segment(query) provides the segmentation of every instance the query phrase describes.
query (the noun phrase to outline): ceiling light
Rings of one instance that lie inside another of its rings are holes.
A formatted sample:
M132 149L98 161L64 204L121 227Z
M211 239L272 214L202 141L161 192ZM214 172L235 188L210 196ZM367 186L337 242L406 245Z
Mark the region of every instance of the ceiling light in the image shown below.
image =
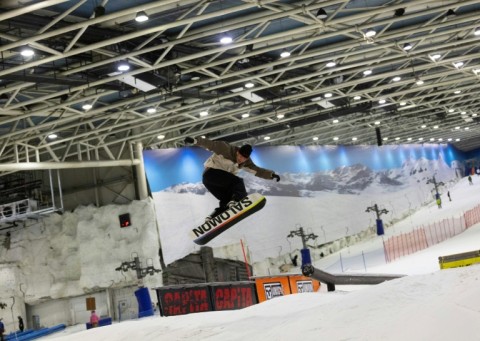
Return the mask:
M200 79L200 77L198 76L194 76L190 79L193 81L201 80Z
M400 137L396 137L395 140L398 140L396 141L400 140Z
M449 109L448 112L450 113L454 112L454 109Z
M405 12L405 9L403 8L399 8L397 9L396 9L394 13L396 17L397 16L403 16Z
M392 81L397 82L401 80L401 77L399 76L397 76L393 78Z
M364 72L363 70L363 75L367 76L371 74L372 74L372 70L365 70Z
M417 78L416 81L416 85L418 85L419 86L424 84L424 81L421 79Z
M480 34L480 28L476 28L474 32L474 35L479 36Z
M289 51L283 50L280 55L281 58L286 58L290 56L291 54Z
M320 8L317 12L316 16L318 19L322 19L322 20L327 18L327 14L325 10L322 8Z
M423 137L418 138L419 141L422 141L423 139Z
M123 62L119 62L117 66L117 70L122 72L127 71L130 69L130 66L128 62L122 61Z
M333 137L333 140L336 141L340 138L337 137Z
M457 62L454 62L453 65L457 68L459 68L463 66L465 64L461 61Z
M433 129L437 129L440 127L438 125L434 125L433 128Z
M279 119L285 118L283 117L286 115L283 114L278 114L275 116Z
M465 130L469 130L469 127L465 127Z
M20 52L22 56L26 57L30 57L34 55L34 50L29 47L25 47L20 51L22 52Z
M84 104L82 107L83 110L88 110L92 109L93 106L90 104Z
M443 141L443 138L438 138L438 141Z
M403 46L403 50L408 51L412 49L414 47L409 43L405 43Z
M232 43L233 39L229 36L224 36L220 39L220 43L225 45L228 44Z
M406 139L409 141L411 141L413 139L410 137Z
M245 113L240 116L243 118L248 118L250 116L249 113Z
M384 137L383 140L384 141L388 141L388 137Z
M461 92L461 90L458 90L454 91L454 94L460 94Z
M335 119L331 122L336 123L340 122L339 121L338 119Z
M207 116L208 115L208 111L202 111L198 114L203 117L203 116Z
M430 138L430 141L434 141L435 139L434 138Z
M158 139L160 140L165 138L165 135L158 135L157 138Z
M269 136L265 136L264 139L265 140L270 140L270 137Z
M386 100L385 99L381 99L377 102L380 104L385 104L386 102Z
M441 58L441 54L437 53L433 53L435 54L430 55L430 58L435 61L439 60Z
M352 137L352 141L356 141L357 139L357 137Z
M318 139L318 137L313 137L312 140L317 141Z
M145 11L141 11L137 13L135 19L138 22L143 22L149 20L149 18Z
M57 134L53 133L52 133L48 135L48 138L51 139L55 139L59 136Z
M370 38L375 36L376 35L376 31L372 29L369 29L365 34L366 37Z
M327 67L331 68L332 67L336 66L336 62L332 61L331 61L327 63L326 66Z
M400 104L400 106L405 106L407 103L408 102L402 101L398 104Z
M447 141L452 141L452 138L448 138Z
M459 142L460 140L460 138L455 139L456 142Z
M461 128L458 126L456 126L455 129L458 130Z
M245 84L245 88L253 88L255 86L254 83L250 82L248 82Z
M424 124L420 126L422 127L420 128L426 128L426 125Z
M360 100L361 98L361 96L357 95L352 98L355 100Z
M472 113L472 117L476 117L477 115L475 112L473 115Z
M147 113L154 114L152 113L156 113L156 109L154 108L148 108L147 111Z
M467 113L464 111L463 111L459 114L464 115Z
M325 98L329 98L333 96L333 94L331 93L325 93L324 96Z
M379 121L375 121L374 124L376 125L380 125L381 122Z

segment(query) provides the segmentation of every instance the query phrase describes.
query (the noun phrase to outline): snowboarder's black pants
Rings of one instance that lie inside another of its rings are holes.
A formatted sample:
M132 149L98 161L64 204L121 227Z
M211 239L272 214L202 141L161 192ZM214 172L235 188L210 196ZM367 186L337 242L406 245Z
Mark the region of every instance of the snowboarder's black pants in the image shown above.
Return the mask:
M222 170L211 168L207 168L203 174L203 183L210 193L216 197L220 202L220 208L222 211L226 209L229 201L234 200L239 201L247 195L243 179L231 173Z

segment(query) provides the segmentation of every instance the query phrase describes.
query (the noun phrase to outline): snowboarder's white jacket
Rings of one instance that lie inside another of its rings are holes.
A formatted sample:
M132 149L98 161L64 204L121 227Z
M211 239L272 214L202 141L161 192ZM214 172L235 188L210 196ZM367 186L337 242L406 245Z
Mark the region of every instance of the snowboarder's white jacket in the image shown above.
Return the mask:
M249 158L244 162L238 165L236 159L236 154L240 147L233 146L223 141L213 141L206 138L195 138L195 145L202 147L214 153L204 162L205 169L211 168L223 170L236 175L240 169L247 171L258 177L266 179L272 179L273 171L259 167L253 163L253 161Z

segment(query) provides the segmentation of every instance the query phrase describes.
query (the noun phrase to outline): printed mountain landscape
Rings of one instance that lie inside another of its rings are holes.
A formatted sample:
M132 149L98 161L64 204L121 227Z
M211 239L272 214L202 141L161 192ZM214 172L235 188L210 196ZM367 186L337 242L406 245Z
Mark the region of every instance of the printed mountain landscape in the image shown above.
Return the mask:
M409 159L404 162L401 168L375 171L366 166L361 164L339 167L330 171L310 173L280 173L281 179L279 183L259 178L245 172L240 175L245 178L245 182L248 192L257 192L264 195L275 196L304 197L314 197L320 192L326 192L342 194L360 194L368 188L373 187L378 191L390 192L412 184L421 182L425 183L430 178L435 176L437 181L452 179L455 175L456 169L460 169L458 162L452 162L452 169L447 165L442 158L435 160L429 160L423 157L417 160ZM183 193L192 193L202 195L207 192L202 183L181 183L165 189L166 192Z

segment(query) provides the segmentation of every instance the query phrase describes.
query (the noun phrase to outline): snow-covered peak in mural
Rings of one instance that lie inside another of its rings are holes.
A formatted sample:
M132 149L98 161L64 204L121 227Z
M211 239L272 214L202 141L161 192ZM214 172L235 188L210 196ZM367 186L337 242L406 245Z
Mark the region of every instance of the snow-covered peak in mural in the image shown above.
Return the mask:
M240 175L244 177L248 193L256 192L270 196L313 197L320 192L327 192L341 194L360 194L364 191L371 190L382 192L394 192L395 188L408 186L420 182L425 182L434 177L439 181L452 178L455 173L441 158L434 160L429 160L424 157L417 160L409 159L404 162L401 168L375 171L364 165L360 164L339 167L332 170L312 173L285 173L281 174L282 181L278 183L259 178L245 172ZM175 193L190 193L202 195L206 193L205 187L200 183L183 183L168 187L165 191Z

